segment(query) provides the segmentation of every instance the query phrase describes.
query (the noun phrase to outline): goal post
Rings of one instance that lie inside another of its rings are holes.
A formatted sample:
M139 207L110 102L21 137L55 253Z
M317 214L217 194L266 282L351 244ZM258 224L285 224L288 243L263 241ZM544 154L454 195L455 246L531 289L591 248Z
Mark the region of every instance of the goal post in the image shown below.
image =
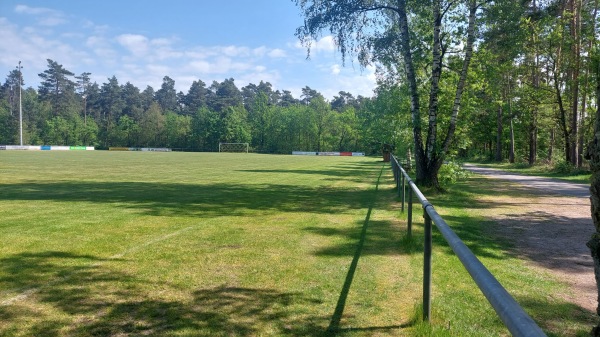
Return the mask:
M248 153L249 151L249 143L219 143L219 152L225 152L244 153Z

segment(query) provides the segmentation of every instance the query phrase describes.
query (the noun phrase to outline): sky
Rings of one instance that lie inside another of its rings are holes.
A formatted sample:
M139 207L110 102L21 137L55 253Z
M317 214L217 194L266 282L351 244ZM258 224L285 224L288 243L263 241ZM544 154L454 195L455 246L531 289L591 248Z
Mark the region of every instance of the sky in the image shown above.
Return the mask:
M47 59L52 59L77 75L87 71L91 73L91 79L101 85L114 75L121 85L130 82L143 90L149 85L158 90L165 75L175 80L176 90L186 93L194 80L203 80L209 87L212 82L232 78L240 89L250 83L270 82L275 90L290 90L295 98L300 98L301 89L307 86L320 92L329 100L342 91L371 98L376 84L374 68L361 69L358 62L347 59L343 65L341 55L336 49L331 36L325 35L315 41L308 60L306 51L294 34L297 27L303 24L301 13L292 0L173 0L165 1L143 0L20 0L0 0L0 79L3 83L9 72L22 62L25 86L37 88L40 81L38 74L47 69Z

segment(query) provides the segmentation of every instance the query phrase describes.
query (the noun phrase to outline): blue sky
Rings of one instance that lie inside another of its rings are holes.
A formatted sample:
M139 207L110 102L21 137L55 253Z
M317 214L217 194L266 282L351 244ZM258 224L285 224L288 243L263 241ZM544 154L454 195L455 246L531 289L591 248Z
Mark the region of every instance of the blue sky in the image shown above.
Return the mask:
M306 60L306 49L300 46L294 30L304 22L299 10L291 0L181 0L161 1L123 0L119 1L55 0L24 1L0 0L0 69L1 81L22 60L25 85L37 88L39 81L38 74L46 70L48 58L56 61L74 73L91 72L92 80L101 84L114 74L121 84L130 82L143 90L147 84L158 90L166 74L175 80L177 89L186 93L192 81L200 79L209 85L214 81L233 77L239 89L249 83L258 84L261 80L270 82L275 89L291 91L299 99L301 88L308 86L317 90L329 100L341 90L370 97L375 86L374 68L361 69L358 63L347 60L344 66L330 36L323 36L314 44L310 59Z

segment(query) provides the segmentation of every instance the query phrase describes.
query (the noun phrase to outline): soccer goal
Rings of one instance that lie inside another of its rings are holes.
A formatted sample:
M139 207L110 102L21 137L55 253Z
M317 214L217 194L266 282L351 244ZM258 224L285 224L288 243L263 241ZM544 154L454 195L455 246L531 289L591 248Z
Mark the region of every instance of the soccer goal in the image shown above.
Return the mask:
M219 143L219 152L229 152L244 153L248 153L249 149L249 143Z

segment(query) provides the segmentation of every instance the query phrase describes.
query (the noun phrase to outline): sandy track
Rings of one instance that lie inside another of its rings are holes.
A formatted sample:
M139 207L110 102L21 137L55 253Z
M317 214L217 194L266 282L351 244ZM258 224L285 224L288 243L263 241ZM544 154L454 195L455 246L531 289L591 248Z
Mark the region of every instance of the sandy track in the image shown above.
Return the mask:
M507 181L501 184L491 183L496 193L480 197L480 202L486 205L486 216L497 223L491 233L508 239L515 244L515 253L527 260L533 266L554 275L568 285L569 292L563 295L565 299L592 312L596 311L597 301L597 293L593 270L593 263L589 250L585 245L594 231L590 213L589 186L578 184L572 184L547 178L527 177L491 169L468 166L469 170L484 175L485 179Z

